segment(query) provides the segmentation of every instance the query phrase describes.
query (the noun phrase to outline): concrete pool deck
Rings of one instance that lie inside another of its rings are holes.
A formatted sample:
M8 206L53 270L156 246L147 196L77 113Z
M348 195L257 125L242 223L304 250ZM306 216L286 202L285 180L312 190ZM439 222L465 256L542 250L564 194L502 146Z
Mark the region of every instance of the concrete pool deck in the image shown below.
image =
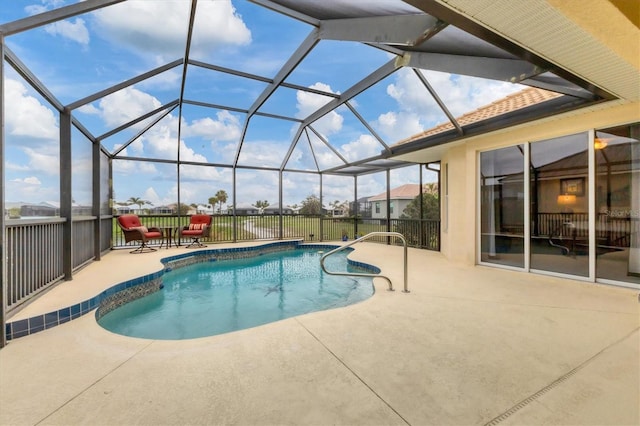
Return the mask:
M409 248L409 294L402 293L402 248L372 243L359 243L350 258L379 266L393 281L397 291L388 293L386 280L375 278L376 294L367 301L344 308L313 313L233 333L184 341L145 340L115 335L98 326L92 313L45 331L10 341L0 352L0 425L242 424L247 425L297 424L392 425L574 424L621 425L640 424L640 307L637 290L597 285L572 280L449 262L438 253ZM159 258L187 252L183 247L136 255L117 249L77 273L72 281L62 283L15 315L10 321L46 312L90 298L113 284L161 269Z

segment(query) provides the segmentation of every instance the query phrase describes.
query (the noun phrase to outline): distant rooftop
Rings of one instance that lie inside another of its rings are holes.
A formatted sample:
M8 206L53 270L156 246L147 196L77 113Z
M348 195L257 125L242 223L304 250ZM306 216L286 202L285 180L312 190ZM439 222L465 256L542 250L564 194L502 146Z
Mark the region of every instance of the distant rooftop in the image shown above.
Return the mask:
M420 184L406 184L395 188L391 189L390 194L390 199L413 199L420 194ZM386 191L370 198L369 197L369 201L379 201L386 200L387 195ZM425 189L428 186L424 185Z

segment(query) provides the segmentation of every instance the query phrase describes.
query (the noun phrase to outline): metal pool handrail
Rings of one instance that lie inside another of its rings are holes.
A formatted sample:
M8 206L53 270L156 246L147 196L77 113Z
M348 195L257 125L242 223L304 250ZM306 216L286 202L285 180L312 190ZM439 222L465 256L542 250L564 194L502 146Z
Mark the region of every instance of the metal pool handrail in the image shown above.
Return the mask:
M330 251L322 256L320 260L321 267L324 272L330 275L349 276L372 277L378 277L386 279L389 284L389 291L394 291L392 283L390 279L383 275L367 273L331 272L326 269L324 262L327 257L335 253L345 249L359 242L361 242L374 236L394 236L399 238L403 241L404 249L404 288L403 292L409 293L408 286L407 250L407 242L403 235L397 232L389 232L380 231L376 232L372 232L349 243Z

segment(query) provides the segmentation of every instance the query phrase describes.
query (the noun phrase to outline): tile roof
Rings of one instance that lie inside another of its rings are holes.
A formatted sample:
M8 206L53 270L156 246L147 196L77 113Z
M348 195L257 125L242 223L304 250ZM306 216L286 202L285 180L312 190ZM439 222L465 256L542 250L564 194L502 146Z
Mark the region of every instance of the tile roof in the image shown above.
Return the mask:
M462 128L463 126L511 112L556 98L563 95L561 94L533 87L529 87L521 91L512 94L456 118L456 120ZM455 128L451 122L447 122L407 138L396 143L395 146L414 141Z
M419 195L420 191L420 184L406 184L392 189L390 192L390 199L412 199ZM369 197L369 201L375 201L386 200L387 193L386 191L370 198Z

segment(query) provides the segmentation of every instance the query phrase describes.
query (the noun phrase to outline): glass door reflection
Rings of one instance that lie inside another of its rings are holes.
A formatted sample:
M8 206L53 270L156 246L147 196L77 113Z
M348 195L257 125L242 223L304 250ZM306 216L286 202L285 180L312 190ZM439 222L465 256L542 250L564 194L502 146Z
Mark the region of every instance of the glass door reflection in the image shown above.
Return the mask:
M530 144L530 211L531 215L530 264L531 269L561 273L579 276L589 276L589 217L588 208L589 204L588 179L588 133L583 133Z
M618 281L640 284L640 125L636 124L596 132L595 144L596 180L596 209L597 213L596 228L596 277Z

